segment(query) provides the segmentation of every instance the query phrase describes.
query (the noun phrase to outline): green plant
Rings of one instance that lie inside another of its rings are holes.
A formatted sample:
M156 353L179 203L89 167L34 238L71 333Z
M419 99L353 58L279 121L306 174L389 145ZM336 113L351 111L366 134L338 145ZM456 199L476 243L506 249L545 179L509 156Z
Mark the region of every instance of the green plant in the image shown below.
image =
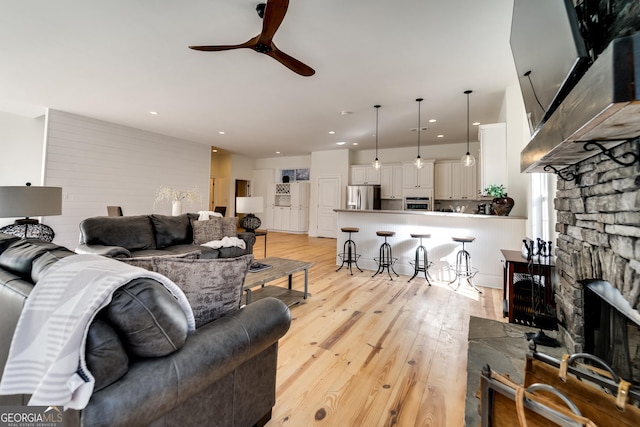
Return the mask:
M506 191L505 186L501 185L492 184L490 185L484 189L484 193L495 198L502 198L506 196Z

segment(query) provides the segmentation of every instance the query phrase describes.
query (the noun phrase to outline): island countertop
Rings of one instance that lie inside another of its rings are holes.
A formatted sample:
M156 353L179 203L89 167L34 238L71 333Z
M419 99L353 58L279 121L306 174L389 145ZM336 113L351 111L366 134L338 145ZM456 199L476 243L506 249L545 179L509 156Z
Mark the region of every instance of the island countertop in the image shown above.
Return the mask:
M520 250L526 231L526 218L522 217L472 214L451 212L337 209L337 254L342 253L344 243L349 235L341 231L341 227L358 227L360 232L352 234L352 238L356 243L359 257L358 266L375 272L377 264L374 258L379 256L379 249L383 239L376 235L376 231L394 231L395 236L387 238L396 260L394 267L398 274L413 275L413 267L411 263L415 261L415 251L419 243L418 239L412 238L411 234L430 234L431 238L424 238L422 243L428 250L429 259L434 265L429 269L430 275L437 280L447 282L453 279L451 265L455 263L456 254L462 246L451 239L455 236L471 236L475 238L473 242L465 245L465 249L470 253L473 267L478 268L478 273L472 281L479 286L502 288L503 270L501 248ZM336 257L337 266L341 263L340 257ZM386 272L384 276L375 276L388 279Z
M479 218L506 219L513 219L526 220L526 217L518 216L507 216L491 215L455 212L429 211L418 211L396 210L365 210L343 209L334 209L335 212L344 212L377 214L381 213L388 214L413 215L440 216L468 217Z

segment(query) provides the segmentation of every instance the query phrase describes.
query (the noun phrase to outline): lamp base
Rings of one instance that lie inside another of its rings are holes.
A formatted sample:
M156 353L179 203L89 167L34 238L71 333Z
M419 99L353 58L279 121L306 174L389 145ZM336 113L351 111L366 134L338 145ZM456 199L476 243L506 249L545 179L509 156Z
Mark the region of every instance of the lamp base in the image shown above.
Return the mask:
M249 213L242 218L239 223L240 227L244 228L246 232L255 232L255 230L259 228L261 224L261 220L253 214Z

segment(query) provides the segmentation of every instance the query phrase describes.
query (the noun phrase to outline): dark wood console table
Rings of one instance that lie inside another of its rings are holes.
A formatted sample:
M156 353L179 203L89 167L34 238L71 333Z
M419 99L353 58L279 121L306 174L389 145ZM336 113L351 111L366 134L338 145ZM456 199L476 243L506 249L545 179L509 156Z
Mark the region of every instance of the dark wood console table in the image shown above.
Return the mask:
M542 292L541 310L551 307L555 312L555 305L552 282L552 275L554 267L553 260L549 257L534 257L534 262L530 264L528 260L522 256L520 251L501 249L505 264L503 281L504 315L509 318L509 322L529 325L533 325L533 295L531 281L531 276L545 288Z

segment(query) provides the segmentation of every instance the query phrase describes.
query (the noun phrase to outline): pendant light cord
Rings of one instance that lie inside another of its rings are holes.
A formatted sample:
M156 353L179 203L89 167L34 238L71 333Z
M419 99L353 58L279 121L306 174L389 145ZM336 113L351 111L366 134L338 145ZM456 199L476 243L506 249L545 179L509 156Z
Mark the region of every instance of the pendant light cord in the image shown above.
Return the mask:
M464 92L467 96L467 154L470 154L469 148L470 132L469 124L470 118L469 98L470 93L472 93L471 89Z
M375 160L378 160L378 116L379 108L382 106L380 105L374 105L374 108L376 108L376 149L376 153Z
M417 98L416 100L418 103L418 127L417 131L418 137L418 156L416 157L420 158L420 140L421 124L421 120L420 122L421 116L421 111L420 107L421 105L421 101L423 101L423 98Z

